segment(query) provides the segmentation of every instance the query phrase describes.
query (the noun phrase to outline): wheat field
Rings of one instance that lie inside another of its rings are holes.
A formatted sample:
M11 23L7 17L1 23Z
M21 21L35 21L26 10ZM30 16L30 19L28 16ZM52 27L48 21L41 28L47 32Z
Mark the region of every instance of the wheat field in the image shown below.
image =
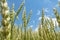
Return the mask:
M58 25L57 27L55 23L55 26L54 24L51 16L50 21L49 19L45 19L44 16L44 7L42 10L42 16L41 21L38 26L38 31L32 31L32 27L31 26L28 30L27 27L29 26L27 26L31 18L31 17L33 10L31 10L27 18L25 17L27 16L26 13L27 12L25 7L24 6L24 2L22 2L19 8L15 13L14 8L14 4L12 4L12 8L13 9L9 10L8 4L6 0L0 0L0 14L2 17L1 21L2 19L1 23L0 28L0 40L60 40L60 30L58 31L55 30L56 27L60 28L60 17L57 9L55 8L53 8L53 11L56 17L58 24ZM22 13L22 18L23 24L19 25L16 25L14 24L15 20L18 20L18 16L22 9L23 7L24 9Z

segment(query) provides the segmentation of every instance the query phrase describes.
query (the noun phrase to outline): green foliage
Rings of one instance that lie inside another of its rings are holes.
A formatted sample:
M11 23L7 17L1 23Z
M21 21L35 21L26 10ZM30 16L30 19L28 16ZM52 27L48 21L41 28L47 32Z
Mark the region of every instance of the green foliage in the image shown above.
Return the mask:
M26 17L26 9L25 6L23 12L22 17L24 29L24 40L27 40L27 34L26 29L31 16L32 12L32 10L31 10L29 15L28 16L28 20Z
M60 17L59 13L55 7L53 10L56 17L57 21L59 25L60 28Z
M41 21L42 25L43 27L44 25L43 26L44 22L44 7L42 10L42 20L41 18L42 22Z
M17 11L15 16L17 17L22 9L23 5L24 7L24 2L22 2L22 3Z
M24 4L23 2L20 7L16 13L16 14L15 16L14 5L12 5L12 10L10 11L8 7L8 5L6 1L7 0L0 0L0 5L1 3L0 8L1 6L1 12L0 12L2 16L2 23L1 21L3 28L2 27L3 30L2 35L3 33L3 40L12 40L13 38L11 37L13 36L12 33L13 35L12 31L13 33L13 28L15 20L14 16L15 17L18 16L19 12L21 11Z

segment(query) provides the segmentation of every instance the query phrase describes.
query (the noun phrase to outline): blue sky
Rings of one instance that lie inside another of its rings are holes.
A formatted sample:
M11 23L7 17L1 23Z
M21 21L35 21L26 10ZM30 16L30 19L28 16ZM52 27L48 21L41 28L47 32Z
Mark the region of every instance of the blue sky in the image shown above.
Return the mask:
M58 1L60 1L60 0L25 0L25 2L24 6L26 7L26 12L27 10L26 14L28 15L31 9L32 11L32 15L29 23L28 26L30 26L34 29L33 30L37 28L37 27L40 22L41 14L42 8L44 8L45 16L48 17L52 16L52 18L55 18L55 16L53 12L53 8L56 7L59 12L60 8L58 6ZM10 9L11 9L13 2L15 4L15 8L14 8L16 12L23 0L7 0L8 5ZM22 15L22 11L24 10L22 10L19 15L19 20L15 20L17 21L15 23L19 25L20 24L22 23L22 17L21 19Z

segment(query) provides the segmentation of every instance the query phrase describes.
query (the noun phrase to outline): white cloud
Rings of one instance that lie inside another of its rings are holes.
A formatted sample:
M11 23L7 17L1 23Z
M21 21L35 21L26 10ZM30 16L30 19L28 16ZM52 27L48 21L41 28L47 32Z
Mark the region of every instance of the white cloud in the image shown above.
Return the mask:
M56 18L52 18L52 20L54 24L55 27L55 23L57 27L58 25L58 23ZM45 19L51 20L50 19L50 17L46 16L45 15ZM36 27L35 31L38 31L38 25L37 28ZM40 21L42 17L39 17L39 19ZM41 24L41 26L42 26L42 25Z
M32 22L35 23L35 21Z
M59 1L60 1L60 0L57 0Z
M47 13L50 11L48 10L50 9L46 8L43 10Z
M31 29L33 26L34 25L30 25Z
M44 19L49 19L50 20L48 16L43 16L46 18ZM39 17L38 20L40 21L42 17Z
M54 24L55 27L55 22L58 27L58 23L56 18L52 18L52 20ZM45 20L46 19L50 20L50 17L45 16Z
M38 31L38 27L34 30L37 32Z
M51 19L47 16L43 16L46 17L44 18L49 20Z
M39 17L38 20L40 21L42 17Z
M55 23L58 27L58 23L56 18L52 18L54 25L55 27Z
M38 10L37 15L40 15L40 10Z
M29 29L33 27L33 25L28 25L30 26L26 28Z

